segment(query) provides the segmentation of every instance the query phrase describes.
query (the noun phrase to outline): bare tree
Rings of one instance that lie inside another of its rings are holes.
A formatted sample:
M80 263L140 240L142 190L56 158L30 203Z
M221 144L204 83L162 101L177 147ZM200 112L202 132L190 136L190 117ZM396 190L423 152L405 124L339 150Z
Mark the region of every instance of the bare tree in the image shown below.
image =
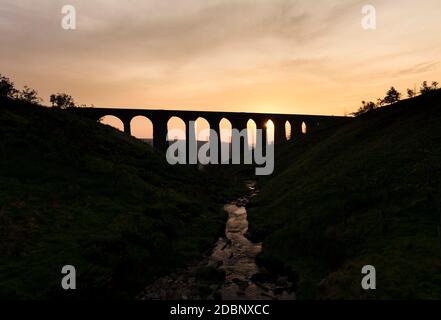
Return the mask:
M378 108L383 107L385 103L384 99L379 98L378 97L377 102L376 104Z
M42 99L38 97L38 95L37 91L28 87L29 86L24 86L24 89L18 93L18 100L34 104L37 104L41 102L43 100Z

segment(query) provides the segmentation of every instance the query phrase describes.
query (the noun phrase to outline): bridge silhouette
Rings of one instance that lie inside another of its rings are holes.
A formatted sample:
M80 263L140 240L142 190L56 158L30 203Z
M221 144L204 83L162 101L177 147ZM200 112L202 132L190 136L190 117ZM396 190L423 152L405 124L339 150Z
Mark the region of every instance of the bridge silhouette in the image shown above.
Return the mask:
M291 126L291 138L294 139L303 134L302 128L305 124L308 133L339 125L349 120L351 118L338 116L307 115L285 114L255 113L227 112L203 111L167 110L139 109L115 108L74 108L70 111L97 121L106 116L113 116L121 120L124 126L124 132L131 135L131 123L132 119L139 116L143 116L149 119L153 125L153 143L154 147L165 152L168 146L167 136L169 120L174 117L182 119L186 125L186 139L188 144L190 133L189 121L195 121L200 118L205 119L209 124L211 129L215 130L220 140L220 123L224 118L231 123L232 129L242 130L247 128L248 121L253 120L256 124L257 129L262 129L266 134L266 124L270 120L274 123L274 143L278 144L286 141L285 126L287 121Z

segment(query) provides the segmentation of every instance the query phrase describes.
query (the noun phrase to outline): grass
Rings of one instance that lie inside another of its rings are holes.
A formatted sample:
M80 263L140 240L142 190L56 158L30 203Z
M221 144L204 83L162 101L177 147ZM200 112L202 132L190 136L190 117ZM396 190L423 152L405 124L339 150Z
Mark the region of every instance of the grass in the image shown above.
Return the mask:
M260 196L254 199L249 215L251 235L256 239L264 242L263 253L258 257L259 263L275 271L287 274L297 281L299 299L441 299L441 248L440 233L441 205L441 91L404 101L357 118L338 129L314 133L278 148L276 158L276 172L272 177L261 180L262 189ZM377 268L377 291L365 291L361 289L362 267L369 264Z
M221 208L226 201L243 191L239 182L250 177L251 168L245 167L208 168L203 173L190 166L168 166L163 155L141 142L113 129L65 112L0 99L0 299L131 299L154 278L197 260L212 246L223 231L226 217ZM253 199L249 212L250 232L253 238L264 243L258 262L272 270L289 276L297 282L299 299L441 299L441 243L440 239L441 201L441 92L437 91L378 110L357 118L343 126L313 133L276 148L276 170L273 176L258 178L262 193ZM76 266L78 291L66 292L61 290L61 267L68 264ZM377 291L364 291L361 287L361 268L368 264L377 267ZM208 269L200 269L194 276L202 281L221 281L221 276Z
M206 250L210 249L224 229L226 215L221 209L223 203L238 190L230 187L228 176L202 173L194 167L171 166L166 163L165 156L149 146L114 129L65 112L1 99L0 108L0 299L69 299L132 298L155 277L166 274L173 269L199 259ZM67 292L61 290L61 268L65 265L76 266L78 290Z

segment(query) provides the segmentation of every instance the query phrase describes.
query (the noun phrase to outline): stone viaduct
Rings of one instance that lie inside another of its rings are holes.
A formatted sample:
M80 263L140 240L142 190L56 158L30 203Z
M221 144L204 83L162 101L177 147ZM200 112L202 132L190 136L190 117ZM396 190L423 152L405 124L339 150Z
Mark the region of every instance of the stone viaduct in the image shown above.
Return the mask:
M241 130L247 128L247 124L250 119L256 123L257 129L266 129L266 124L270 119L274 124L274 143L277 144L286 141L285 126L287 121L291 126L291 137L294 139L303 134L302 127L306 126L308 133L344 123L350 119L346 117L310 115L254 113L226 112L193 111L175 110L128 109L127 108L75 108L70 111L97 121L106 116L113 116L119 118L124 125L124 132L131 135L131 122L134 117L143 116L149 119L153 125L153 143L154 147L160 150L165 151L168 146L167 138L168 122L172 117L177 117L183 120L186 125L187 144L189 140L189 122L202 118L206 120L209 124L211 129L215 130L220 138L220 123L222 119L226 119L231 123L232 129L237 129Z

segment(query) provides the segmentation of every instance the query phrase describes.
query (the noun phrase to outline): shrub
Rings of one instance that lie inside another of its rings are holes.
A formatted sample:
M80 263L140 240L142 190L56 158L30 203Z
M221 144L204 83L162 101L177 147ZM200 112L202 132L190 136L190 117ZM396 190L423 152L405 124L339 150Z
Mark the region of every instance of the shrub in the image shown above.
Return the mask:
M30 103L35 104L41 103L42 99L38 97L38 94L36 90L32 89L27 86L24 86L24 89L18 93L17 98L19 100Z
M14 98L18 92L15 88L14 85L14 83L8 78L0 74L0 97Z
M74 100L71 95L69 95L65 93L57 93L59 94L54 94L50 96L50 102L52 103L52 107L63 109L73 108L76 107Z

